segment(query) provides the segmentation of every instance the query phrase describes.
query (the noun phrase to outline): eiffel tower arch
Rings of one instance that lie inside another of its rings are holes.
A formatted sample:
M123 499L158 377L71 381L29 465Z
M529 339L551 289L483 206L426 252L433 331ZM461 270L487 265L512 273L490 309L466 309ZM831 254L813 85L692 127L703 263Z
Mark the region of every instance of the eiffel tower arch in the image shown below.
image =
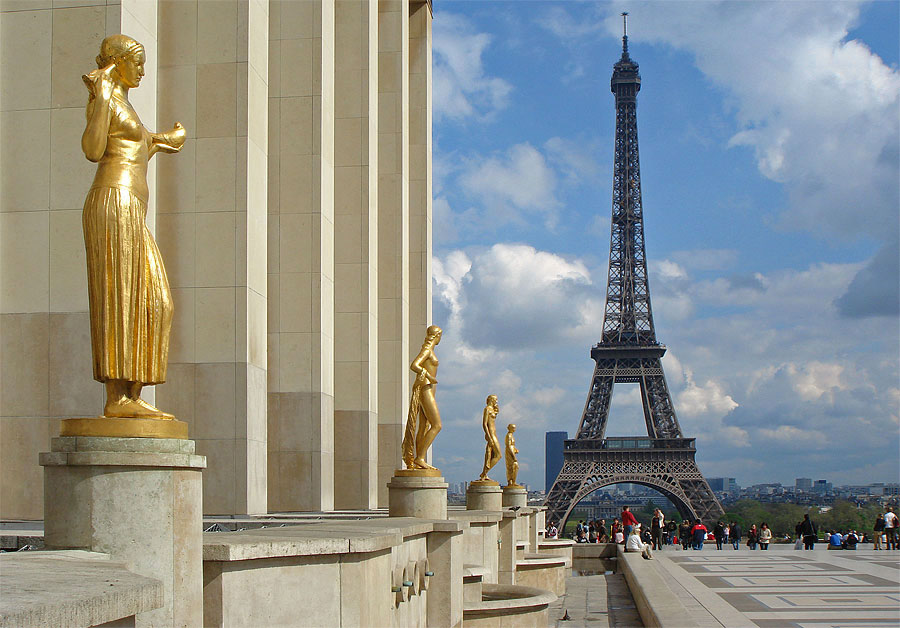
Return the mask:
M564 464L547 497L547 521L558 521L562 527L576 504L590 493L610 484L635 483L654 488L668 498L686 519L716 520L725 513L695 462L695 440L682 435L661 362L667 348L657 341L653 321L645 253L636 110L636 99L641 83L638 64L629 57L626 31L621 59L615 64L611 82L616 104L616 126L609 270L602 340L590 350L595 366L588 396L575 439L565 441ZM606 438L605 433L613 389L616 383L639 383L647 437Z

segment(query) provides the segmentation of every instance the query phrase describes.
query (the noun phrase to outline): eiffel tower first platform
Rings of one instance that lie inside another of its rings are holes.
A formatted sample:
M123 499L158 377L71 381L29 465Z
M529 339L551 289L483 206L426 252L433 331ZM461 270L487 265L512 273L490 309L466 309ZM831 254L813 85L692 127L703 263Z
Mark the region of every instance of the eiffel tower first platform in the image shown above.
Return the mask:
M610 88L615 95L616 115L615 155L608 283L601 342L592 348L591 357L596 363L587 400L575 439L565 441L564 464L547 497L547 521L559 521L561 528L577 503L595 490L616 483L636 483L656 489L671 501L683 517L711 522L725 514L695 462L695 439L683 437L676 415L661 363L667 347L657 342L652 315L645 254L636 111L636 98L641 82L638 65L628 56L627 31L623 38L623 52L613 71ZM648 437L606 438L605 434L613 388L615 383L639 383Z

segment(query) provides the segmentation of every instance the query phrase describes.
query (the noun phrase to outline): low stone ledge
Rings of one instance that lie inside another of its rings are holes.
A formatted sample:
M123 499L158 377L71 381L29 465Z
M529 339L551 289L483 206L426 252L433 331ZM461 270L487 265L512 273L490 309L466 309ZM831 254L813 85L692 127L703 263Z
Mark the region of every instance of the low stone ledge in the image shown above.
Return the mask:
M259 528L234 532L204 532L203 561L235 561L296 556L375 552L402 544L405 538L436 532L461 533L469 524L464 521L426 520L415 518L400 517L396 518L383 518L361 521L340 521L304 523L282 527Z
M16 628L28 626L93 626L126 618L161 607L165 598L161 581L132 573L119 563L109 561L108 555L75 550L21 552L0 554L0 628Z
M695 621L678 597L668 586L665 578L654 561L644 559L639 552L626 553L623 546L616 546L619 569L623 574L643 623L646 627L679 628L695 625Z

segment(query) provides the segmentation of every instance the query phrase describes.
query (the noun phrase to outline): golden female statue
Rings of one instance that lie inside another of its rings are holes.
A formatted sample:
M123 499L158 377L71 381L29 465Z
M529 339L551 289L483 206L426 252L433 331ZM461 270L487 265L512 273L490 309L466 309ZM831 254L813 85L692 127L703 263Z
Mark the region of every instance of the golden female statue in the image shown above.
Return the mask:
M434 347L441 341L442 331L440 327L433 325L427 328L425 340L419 353L409 368L417 375L412 389L408 417L402 447L402 456L407 469L432 470L438 470L424 460L429 448L442 427L439 409L435 399L436 375L439 362L434 353Z
M508 424L508 432L505 438L506 452L505 450L506 464L507 486L512 487L518 487L517 480L517 476L519 468L519 464L517 460L517 455L519 451L515 446L515 439L513 435L516 429L516 424Z
M173 419L173 415L162 412L140 398L142 386L165 382L173 306L166 274L158 248L145 223L148 198L147 172L149 159L158 152L178 153L185 140L185 129L178 123L167 133L152 133L145 128L128 100L129 89L138 87L144 74L145 53L142 45L130 37L118 33L103 39L96 61L99 68L82 77L89 93L86 111L87 121L81 144L86 158L99 164L84 205L83 227L87 259L94 378L106 385L105 417L122 418Z
M486 400L486 405L483 411L482 427L485 435L486 445L484 461L484 465L480 476L478 482L488 482L496 484L488 476L489 471L498 463L501 458L501 450L496 432L495 421L499 411L498 399L496 395L489 395Z

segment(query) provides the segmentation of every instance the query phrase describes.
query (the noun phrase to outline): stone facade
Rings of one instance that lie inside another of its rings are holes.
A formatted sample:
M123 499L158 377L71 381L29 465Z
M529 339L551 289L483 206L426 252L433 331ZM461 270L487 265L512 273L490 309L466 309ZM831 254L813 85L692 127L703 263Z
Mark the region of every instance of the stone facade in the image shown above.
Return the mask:
M86 94L79 76L92 69L101 39L115 32L129 33L147 47L146 79L129 97L146 126L156 130L181 120L189 134L183 153L151 161L148 224L162 251L176 305L167 382L144 395L189 424L190 436L209 463L203 478L203 505L209 515L387 506L386 484L399 462L400 435L408 401L408 364L431 317L431 6L417 0L4 0L0 5L3 163L0 208L0 518L42 519L40 451L48 451L62 418L96 416L102 409L103 390L92 378L81 206L95 169L80 152Z

